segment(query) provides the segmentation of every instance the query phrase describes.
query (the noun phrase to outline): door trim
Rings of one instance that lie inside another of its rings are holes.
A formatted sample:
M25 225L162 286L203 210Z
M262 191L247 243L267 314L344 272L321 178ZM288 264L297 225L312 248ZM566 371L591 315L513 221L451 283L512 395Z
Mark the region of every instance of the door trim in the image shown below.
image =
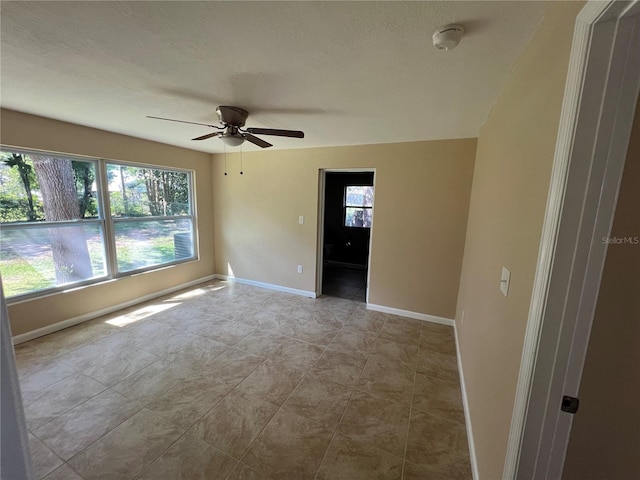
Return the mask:
M2 421L0 428L0 437L3 451L0 460L0 470L3 478L8 478L33 479L33 465L30 450L22 397L19 382L19 378L15 362L15 354L12 340L7 307L1 280L0 281L0 354L1 386L2 394L0 398Z
M606 254L606 245L602 238L610 234L640 83L640 28L638 20L640 4L635 1L589 1L577 16L547 205L525 338L503 477L507 479L556 479L561 477L573 416L560 411L561 395L577 396Z

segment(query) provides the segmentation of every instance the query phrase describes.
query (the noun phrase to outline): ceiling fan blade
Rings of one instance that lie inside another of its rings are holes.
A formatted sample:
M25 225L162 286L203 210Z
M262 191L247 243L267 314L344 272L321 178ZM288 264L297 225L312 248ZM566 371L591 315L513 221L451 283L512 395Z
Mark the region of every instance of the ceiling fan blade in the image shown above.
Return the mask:
M263 148L267 148L273 146L273 145L263 140L248 133L243 133L242 135L244 138L250 142Z
M264 135L270 135L288 137L300 138L304 138L304 132L301 131L289 130L273 129L259 128L247 128L246 131L253 134Z
M208 134L198 137L191 139L193 140L203 140L214 137L219 136L223 133L221 132L216 132Z
M147 116L147 118L163 120L182 123L199 125L211 127L220 129L225 128L218 125L213 125L195 122L179 120L161 117L149 116Z

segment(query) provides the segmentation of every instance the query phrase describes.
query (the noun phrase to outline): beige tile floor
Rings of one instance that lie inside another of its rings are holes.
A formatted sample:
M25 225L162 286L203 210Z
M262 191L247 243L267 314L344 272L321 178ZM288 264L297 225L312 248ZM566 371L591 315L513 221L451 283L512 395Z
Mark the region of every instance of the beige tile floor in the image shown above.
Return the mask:
M15 348L36 476L47 480L110 479L332 479L470 479L471 474L452 328L366 310L363 303L332 297L312 299L246 286L216 281L22 344Z

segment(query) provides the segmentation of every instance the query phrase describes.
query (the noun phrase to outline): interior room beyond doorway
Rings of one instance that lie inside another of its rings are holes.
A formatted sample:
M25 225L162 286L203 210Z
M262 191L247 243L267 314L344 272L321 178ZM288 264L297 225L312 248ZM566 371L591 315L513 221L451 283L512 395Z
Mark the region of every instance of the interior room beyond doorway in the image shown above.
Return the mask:
M334 296L364 302L366 298L369 256L370 234L373 215L373 172L326 172L324 198L324 218L322 291L324 295Z

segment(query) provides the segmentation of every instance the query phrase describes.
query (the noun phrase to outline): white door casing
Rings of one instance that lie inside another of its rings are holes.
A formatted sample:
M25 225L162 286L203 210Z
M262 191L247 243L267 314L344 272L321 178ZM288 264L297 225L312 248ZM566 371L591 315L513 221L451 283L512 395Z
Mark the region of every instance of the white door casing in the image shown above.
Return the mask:
M606 243L602 239L610 234L640 83L640 2L634 1L590 1L577 17L542 236L516 395L503 477L507 479L557 479L561 478L573 415L559 411L562 395L577 396L606 254Z
M3 291L1 279L0 280L0 370L1 382L0 391L2 392L0 404L0 443L2 451L0 455L0 479L20 479L29 480L33 478L33 470L29 448L28 437L18 376L16 368L14 352L6 302Z

